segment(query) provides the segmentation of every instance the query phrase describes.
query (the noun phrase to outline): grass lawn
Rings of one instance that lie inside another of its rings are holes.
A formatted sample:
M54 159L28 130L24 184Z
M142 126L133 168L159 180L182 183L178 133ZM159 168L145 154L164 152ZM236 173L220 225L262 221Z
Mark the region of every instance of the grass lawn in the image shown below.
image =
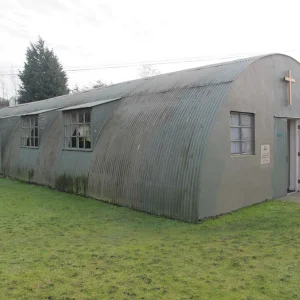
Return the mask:
M189 224L153 216L89 199L2 178L0 182L0 299L211 299L300 299L300 204L279 201L272 201L241 210L232 214L198 224Z

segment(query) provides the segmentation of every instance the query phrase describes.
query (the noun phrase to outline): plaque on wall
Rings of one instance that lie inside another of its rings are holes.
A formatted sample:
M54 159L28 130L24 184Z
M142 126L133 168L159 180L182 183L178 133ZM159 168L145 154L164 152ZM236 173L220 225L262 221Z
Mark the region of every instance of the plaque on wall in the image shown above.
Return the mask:
M270 145L261 145L261 164L266 164L270 163Z

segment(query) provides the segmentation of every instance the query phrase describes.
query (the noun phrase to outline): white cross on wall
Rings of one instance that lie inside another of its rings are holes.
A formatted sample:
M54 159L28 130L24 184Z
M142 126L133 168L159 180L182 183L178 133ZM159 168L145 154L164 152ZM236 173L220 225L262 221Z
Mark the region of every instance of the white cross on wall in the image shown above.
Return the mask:
M296 81L296 80L292 78L291 71L290 69L288 72L288 76L284 78L286 82L287 81L289 84L289 93L288 104L291 105L292 105L292 83L295 83Z

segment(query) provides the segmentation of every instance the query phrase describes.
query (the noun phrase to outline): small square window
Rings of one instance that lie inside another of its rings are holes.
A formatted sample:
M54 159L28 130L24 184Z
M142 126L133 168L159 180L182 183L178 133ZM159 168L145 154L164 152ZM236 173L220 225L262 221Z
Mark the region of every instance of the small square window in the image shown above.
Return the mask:
M249 113L231 112L230 115L230 120L231 142L231 154L237 155L250 154L254 154L255 150L254 131L254 114Z

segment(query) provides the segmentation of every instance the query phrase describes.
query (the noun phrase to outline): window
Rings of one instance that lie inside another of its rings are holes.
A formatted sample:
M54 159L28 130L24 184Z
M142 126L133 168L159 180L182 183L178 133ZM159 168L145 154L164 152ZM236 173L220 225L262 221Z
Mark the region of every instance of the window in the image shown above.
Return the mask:
M22 147L37 148L39 145L39 134L38 119L38 115L33 115L35 116L25 116L21 117L21 143Z
M254 154L254 114L246 113L232 112L230 113L231 125L231 154L239 155L248 154Z
M91 149L91 110L73 110L64 113L64 142L65 148L86 149Z

